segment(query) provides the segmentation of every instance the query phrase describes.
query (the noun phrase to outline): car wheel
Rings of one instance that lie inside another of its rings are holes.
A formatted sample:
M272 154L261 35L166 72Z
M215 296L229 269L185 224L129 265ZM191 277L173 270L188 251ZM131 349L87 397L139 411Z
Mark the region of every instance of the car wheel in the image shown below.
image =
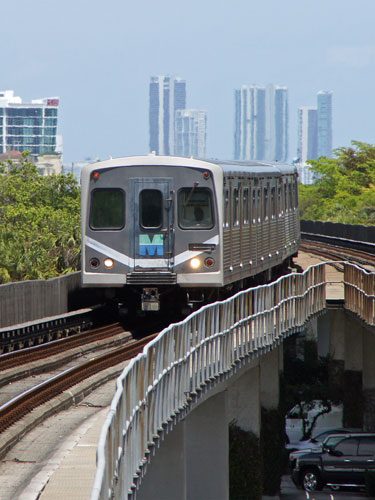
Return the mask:
M321 490L322 488L322 483L320 477L320 476L317 470L312 468L308 468L310 469L305 469L302 473L302 484L303 488L307 491L312 491Z

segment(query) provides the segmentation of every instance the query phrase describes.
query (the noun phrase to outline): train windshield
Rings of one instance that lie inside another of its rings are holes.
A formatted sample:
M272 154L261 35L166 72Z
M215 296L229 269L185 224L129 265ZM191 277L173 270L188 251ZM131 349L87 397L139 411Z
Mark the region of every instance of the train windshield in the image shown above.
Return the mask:
M212 196L211 190L204 188L199 188L195 186L192 187L180 189L178 195L178 204L179 224L182 229L209 229L214 226Z
M123 190L115 188L106 189L96 189L92 192L90 216L90 228L101 230L110 229L122 229L125 224L125 194Z

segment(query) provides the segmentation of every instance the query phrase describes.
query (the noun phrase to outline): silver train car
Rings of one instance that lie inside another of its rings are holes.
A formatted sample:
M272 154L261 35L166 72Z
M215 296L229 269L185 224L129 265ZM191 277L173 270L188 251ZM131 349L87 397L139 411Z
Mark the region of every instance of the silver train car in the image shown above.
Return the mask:
M149 155L112 159L83 167L81 178L82 192L82 286L100 288L106 298L116 301L132 311L157 311L164 308L183 308L223 297L236 290L272 279L281 268L290 264L291 258L297 254L300 236L298 204L298 185L296 168L288 165L254 162L208 161L178 157Z

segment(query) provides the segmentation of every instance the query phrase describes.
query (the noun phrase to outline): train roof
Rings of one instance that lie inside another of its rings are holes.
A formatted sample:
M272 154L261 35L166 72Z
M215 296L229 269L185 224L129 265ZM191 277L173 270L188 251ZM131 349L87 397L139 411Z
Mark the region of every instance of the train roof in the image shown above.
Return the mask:
M102 161L83 167L83 171L90 172L97 169L133 166L148 166L152 165L159 166L177 166L195 168L204 168L214 170L218 167L226 175L243 173L244 174L251 172L252 174L261 175L284 174L296 172L296 167L288 164L276 162L272 163L257 161L239 161L229 160L207 159L194 158L171 156L159 156L151 154L149 155L123 157Z

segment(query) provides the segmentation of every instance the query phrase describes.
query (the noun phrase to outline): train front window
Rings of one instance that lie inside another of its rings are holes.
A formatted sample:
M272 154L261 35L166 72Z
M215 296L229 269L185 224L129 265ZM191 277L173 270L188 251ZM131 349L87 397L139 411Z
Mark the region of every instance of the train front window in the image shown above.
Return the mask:
M195 186L192 187L180 189L178 195L178 204L179 224L182 229L209 229L213 227L214 223L213 215L212 194L210 190L206 188L199 188Z
M139 198L139 205L140 223L143 228L157 228L161 227L163 219L162 206L163 208L163 199L161 191L154 189L145 189L141 191Z
M92 229L103 230L109 229L118 230L123 228L125 224L125 194L122 189L114 188L109 189L103 188L96 189L92 192L90 216L90 226Z

